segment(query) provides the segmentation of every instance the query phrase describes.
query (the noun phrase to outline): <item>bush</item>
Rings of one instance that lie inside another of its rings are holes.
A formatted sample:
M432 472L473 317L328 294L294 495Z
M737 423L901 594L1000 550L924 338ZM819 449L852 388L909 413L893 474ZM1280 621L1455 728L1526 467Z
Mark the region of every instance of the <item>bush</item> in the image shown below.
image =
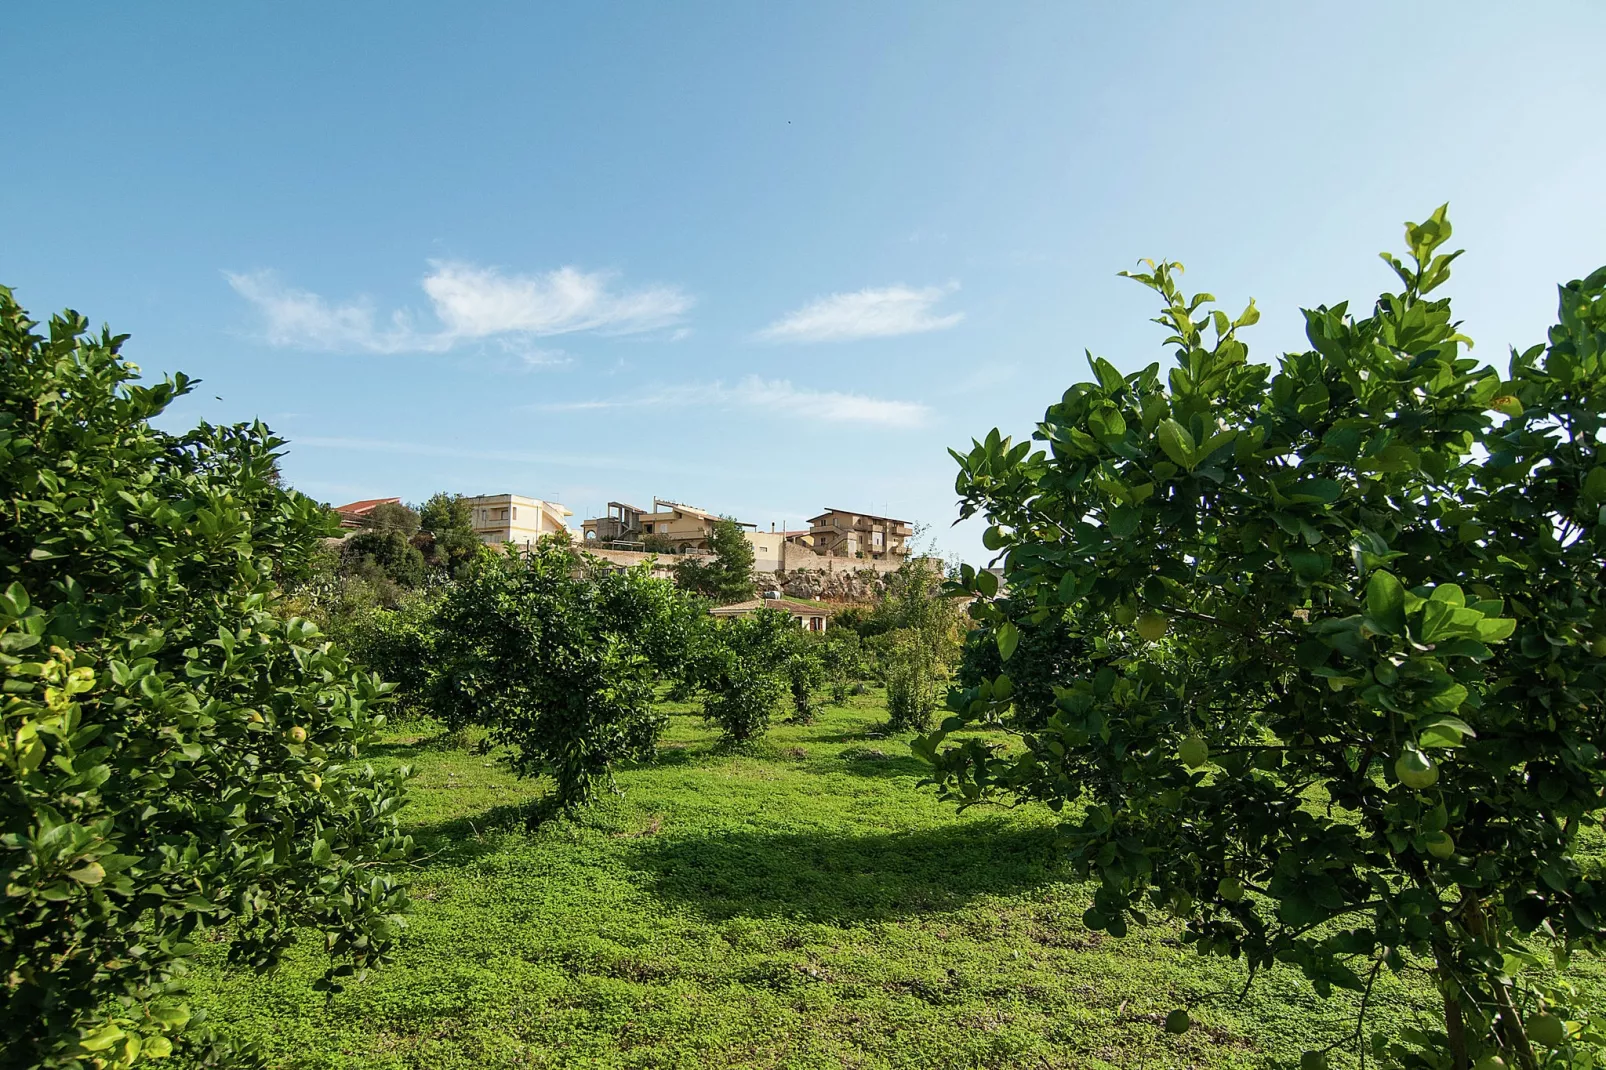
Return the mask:
M825 674L820 654L821 645L811 633L795 629L785 663L786 678L794 708L793 722L801 724L813 723L816 713L814 694L823 682Z
M721 726L725 743L743 744L764 734L769 725L771 714L785 687L781 676L796 623L790 614L765 606L751 613L722 622L713 630L713 641L703 655L705 663L697 670L705 696L704 710L706 719Z
M393 528L384 530L363 530L348 536L341 544L341 572L345 575L360 578L380 589L387 582L403 588L417 588L424 582L426 567L423 555L402 531Z
M440 598L413 594L393 609L374 607L354 613L336 626L336 637L355 660L396 685L393 696L399 711L416 717L428 713L428 700L437 670L437 626L435 618Z
M359 670L308 621L277 615L276 579L303 575L330 527L321 506L278 487L274 458L282 443L258 423L167 434L149 423L193 384L182 375L147 386L118 354L122 338L89 335L84 318L68 311L41 338L7 289L0 288L0 479L7 521L0 529L0 661L5 676L0 731L0 867L6 879L0 922L0 1041L9 1065L39 1067L127 1066L206 1039L193 1028L177 982L194 939L209 930L228 940L232 963L270 969L300 928L322 930L334 961L321 983L326 989L388 955L406 897L376 865L401 858L409 845L396 826L403 775L380 775L353 761L382 718L386 684Z
M956 717L920 745L948 793L968 802L998 791L1077 807L1060 835L1078 869L1099 881L1086 924L1119 936L1154 908L1176 912L1197 951L1243 959L1254 972L1282 963L1300 968L1322 998L1337 988L1368 994L1380 971L1428 970L1443 994L1443 1028L1367 1038L1365 1012L1333 1039L1402 1066L1598 1066L1603 1024L1537 966L1603 947L1606 893L1599 865L1579 858L1579 833L1606 809L1606 573L1606 464L1600 434L1606 409L1606 269L1564 287L1549 344L1513 354L1507 378L1467 358L1448 302L1427 296L1447 279L1454 255L1436 252L1451 230L1442 210L1407 231L1411 264L1385 256L1404 284L1359 318L1344 304L1304 312L1310 351L1282 356L1276 369L1250 363L1239 331L1259 318L1252 304L1236 319L1180 292L1171 263L1135 277L1159 293L1176 365L1164 380L1157 364L1127 376L1093 359L1096 382L1073 385L1039 423L1040 451L992 432L961 458L962 515L986 512L985 545L1003 552L1011 592L1032 606L1069 614L1091 639L1052 719L1008 759L976 743L941 749L945 732L1008 705L1012 684L1004 675L951 696ZM999 607L982 604L1006 668L1024 640ZM967 568L961 585L978 591L984 581Z
M895 730L925 731L931 727L932 715L941 703L947 683L947 673L931 644L916 629L902 629L887 636L893 641L887 646L884 668L889 726Z
M477 724L490 728L494 740L511 748L513 768L523 776L550 772L557 782L551 804L569 810L594 798L598 778L609 778L617 761L651 756L665 720L651 708L658 674L681 661L687 630L687 604L670 583L652 578L646 566L619 572L577 554L567 542L547 538L527 552L511 548L473 558L463 579L448 591L436 615L435 655L439 663L431 687L431 709L451 730Z
M853 684L868 675L869 671L861 638L853 629L839 626L840 611L832 620L830 628L824 635L817 647L824 675L830 682L832 702L837 705L845 704Z

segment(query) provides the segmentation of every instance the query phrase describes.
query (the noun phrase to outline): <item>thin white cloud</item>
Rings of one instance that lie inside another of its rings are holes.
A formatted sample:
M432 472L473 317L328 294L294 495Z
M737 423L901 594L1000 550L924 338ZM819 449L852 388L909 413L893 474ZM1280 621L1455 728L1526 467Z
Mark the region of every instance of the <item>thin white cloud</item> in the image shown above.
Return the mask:
M833 294L818 299L784 316L758 333L757 338L769 341L800 342L836 341L904 335L952 328L963 319L963 312L941 313L935 308L946 296L958 290L957 282L946 285L921 288L894 286Z
M524 465L543 465L614 470L661 472L680 474L704 471L703 466L688 466L677 463L671 464L648 458L624 458L593 454L572 454L464 448L401 440L385 440L356 437L296 436L288 442L289 449L308 448L398 454Z
M678 288L660 285L634 290L614 290L612 276L604 272L584 272L570 266L537 275L505 275L496 269L452 261L431 261L431 269L421 283L439 327L420 328L408 312L398 310L382 318L368 301L335 304L315 293L286 286L272 272L224 273L231 287L256 308L264 320L264 337L271 345L316 350L384 353L444 352L465 343L492 338L525 339L588 331L610 334L638 333L673 326L691 309L694 300Z
M536 346L526 337L508 337L499 340L502 350L510 356L518 360L520 368L529 371L569 366L574 364L575 357L562 349Z
M613 398L539 404L533 407L542 411L593 411L619 409L709 406L729 409L736 408L826 422L870 425L891 429L910 429L925 426L931 413L928 407L918 402L876 398L860 394L800 388L785 380L767 380L750 376L732 387L716 381L712 384L668 387L649 393Z

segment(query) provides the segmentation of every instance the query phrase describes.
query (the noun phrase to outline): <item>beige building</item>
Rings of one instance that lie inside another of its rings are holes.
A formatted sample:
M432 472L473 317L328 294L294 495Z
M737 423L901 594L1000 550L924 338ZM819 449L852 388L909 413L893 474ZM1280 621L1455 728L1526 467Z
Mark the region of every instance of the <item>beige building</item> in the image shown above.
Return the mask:
M470 507L474 530L484 544L495 546L510 542L529 548L543 536L570 532L563 519L572 515L572 511L560 504L513 494L495 494L469 497L462 499Z
M653 536L655 541L666 541L677 551L709 549L709 540L721 516L692 506L655 498L652 512L639 515L641 538ZM742 528L755 528L754 524L738 522Z
M857 558L886 561L901 561L909 554L908 542L914 535L913 526L907 521L828 508L824 513L810 519L808 544L814 552L823 556Z
M834 613L834 608L826 603L783 597L758 599L712 608L709 613L716 617L725 618L745 616L763 608L769 608L789 613L804 630L822 632L826 630L830 616Z
M639 544L643 534L642 521L649 511L626 503L608 502L605 516L585 520L582 525L583 539L588 543L611 544Z
M773 572L781 570L786 567L786 545L784 533L774 531L768 532L748 531L744 533L754 552L754 570L761 572Z

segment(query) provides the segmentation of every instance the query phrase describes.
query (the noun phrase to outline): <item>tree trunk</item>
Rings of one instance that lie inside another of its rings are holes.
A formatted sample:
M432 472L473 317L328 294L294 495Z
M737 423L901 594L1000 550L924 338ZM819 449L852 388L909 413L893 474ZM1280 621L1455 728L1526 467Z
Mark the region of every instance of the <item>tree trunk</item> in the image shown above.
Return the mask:
M1496 983L1493 994L1499 1012L1497 1033L1507 1053L1515 1056L1516 1063L1523 1070L1538 1070L1538 1063L1526 1034L1521 1018L1512 1001L1509 983ZM1463 917L1468 931L1481 942L1498 952L1499 944L1497 922L1492 927L1491 920L1483 911L1480 904L1475 901L1465 907ZM1491 928L1497 928L1492 935Z
M1452 968L1453 954L1446 945L1435 944L1436 973L1443 999L1445 1025L1452 1070L1468 1070L1470 1063L1461 1003L1456 993L1455 975Z

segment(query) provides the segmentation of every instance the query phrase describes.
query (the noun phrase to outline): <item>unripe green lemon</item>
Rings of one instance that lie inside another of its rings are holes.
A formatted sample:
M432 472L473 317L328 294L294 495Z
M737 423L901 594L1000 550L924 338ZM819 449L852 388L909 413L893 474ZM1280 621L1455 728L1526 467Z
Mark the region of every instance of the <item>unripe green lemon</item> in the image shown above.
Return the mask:
M1236 903L1244 898L1244 890L1241 882L1234 878L1224 877L1218 882L1217 893L1224 901Z
M1589 650L1594 656L1601 657L1606 657L1606 636L1602 636L1594 639L1589 645Z
M1529 1038L1534 1042L1546 1047L1557 1047L1565 1041L1565 1029L1561 1018L1547 1012L1541 1012L1530 1017L1526 1023L1526 1030Z
M315 792L321 791L322 783L321 775L314 773L309 775L308 782Z
M291 728L289 734L292 742L299 744L304 743L307 738L307 730L302 726L297 725Z
M1130 626L1137 617L1136 609L1130 604L1123 603L1117 605L1113 611L1113 616L1117 623L1124 626Z
M1187 1011L1183 1009L1176 1009L1169 1013L1165 1020L1165 1029L1167 1033L1180 1035L1187 1032L1191 1026L1191 1020Z
M1508 1070L1508 1065L1504 1059L1496 1054L1490 1054L1482 1057L1474 1064L1473 1070Z
M1157 641L1167 633L1169 620L1165 614L1157 611L1149 611L1136 618L1136 629L1140 637L1147 641Z
M1454 839L1446 832L1441 831L1426 837L1426 844L1429 854L1438 859L1446 859L1453 855L1455 848Z
M1196 733L1191 733L1181 743L1178 750L1178 754L1183 763L1190 768L1196 769L1205 765L1209 759L1209 748L1206 742Z
M1401 754L1394 766L1395 775L1401 783L1414 790L1421 790L1432 786L1438 778L1438 769L1435 763L1420 751L1412 749Z

